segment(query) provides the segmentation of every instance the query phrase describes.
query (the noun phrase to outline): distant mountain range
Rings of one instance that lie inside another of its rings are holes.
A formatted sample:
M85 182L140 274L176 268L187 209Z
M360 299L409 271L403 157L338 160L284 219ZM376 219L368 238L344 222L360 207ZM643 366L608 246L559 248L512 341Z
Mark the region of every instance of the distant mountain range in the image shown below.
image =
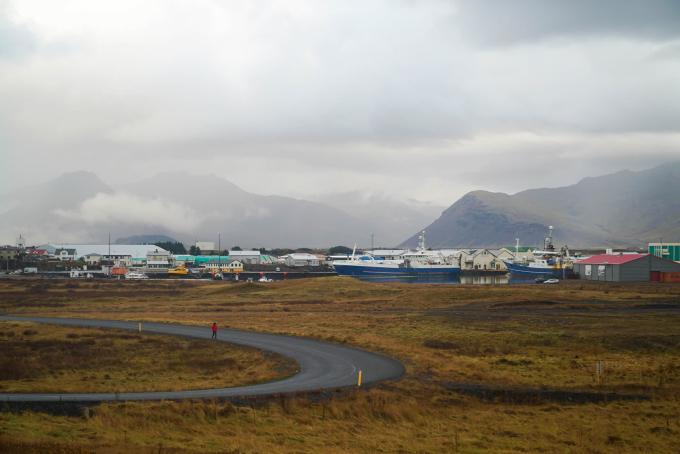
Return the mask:
M162 238L178 239L186 244L193 244L195 240L216 242L220 233L223 247L330 247L340 245L352 245L357 241L365 247L371 244L371 234L375 234L376 245L391 246L399 242L415 228L436 218L444 207L434 208L412 202L400 203L385 196L364 200L353 205L347 200L354 195L325 195L317 201L299 200L287 197L258 195L247 192L227 180L211 175L196 176L183 172L166 173L114 190L90 172L81 171L65 174L48 182L5 195L4 200L14 206L0 216L0 230L11 233L10 238L22 234L31 242L93 243L108 241L108 233L115 242L147 243Z
M600 177L587 178L572 186L550 189L532 189L512 195L482 191L470 192L444 211L440 217L425 228L427 245L434 248L447 247L498 247L515 244L515 238L520 238L520 244L528 246L541 245L551 225L555 227L554 237L556 246L566 244L574 248L597 247L644 247L649 242L658 242L660 237L669 242L680 242L680 161L639 172L624 171ZM418 241L419 230L400 245L404 247L414 247Z
M680 161L639 172L624 171L601 177L587 178L572 186L550 189L534 189L511 195L481 191L470 192L448 208L410 200L400 201L389 195L354 192L316 195L310 201L278 196L263 196L247 192L225 179L212 175L197 176L182 172L166 173L114 190L93 173L84 171L68 173L49 181L0 196L0 204L6 211L0 215L0 233L5 238L14 238L21 234L33 245L47 242L70 243L99 243L108 241L108 234L116 242L143 243L178 240L190 246L195 240L216 242L220 233L223 248L242 247L311 247L326 248L339 245L369 247L373 233L376 247L415 247L420 231L426 230L427 245L433 247L497 247L514 244L518 236L522 245L541 245L550 225L555 226L555 244L576 248L644 246L661 238L670 242L680 242Z

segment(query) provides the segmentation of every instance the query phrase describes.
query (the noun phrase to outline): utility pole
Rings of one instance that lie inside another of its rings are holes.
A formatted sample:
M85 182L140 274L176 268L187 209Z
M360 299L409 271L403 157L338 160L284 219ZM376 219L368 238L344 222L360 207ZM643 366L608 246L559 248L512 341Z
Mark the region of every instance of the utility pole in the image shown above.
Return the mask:
M221 233L218 233L218 265L220 274L222 277L223 279L221 264Z

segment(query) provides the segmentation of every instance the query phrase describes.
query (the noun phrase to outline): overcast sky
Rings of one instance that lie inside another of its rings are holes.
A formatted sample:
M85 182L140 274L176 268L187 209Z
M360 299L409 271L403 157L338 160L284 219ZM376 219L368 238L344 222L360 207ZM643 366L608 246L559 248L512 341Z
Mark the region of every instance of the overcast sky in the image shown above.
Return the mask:
M254 193L292 195L367 189L449 206L469 190L482 189L512 193L529 188L565 186L581 179L625 169L640 170L680 158L680 2L676 0L588 0L350 1L262 1L154 0L136 1L0 0L0 192L76 170L91 170L110 185L129 183L164 171L184 169L196 174L215 173Z

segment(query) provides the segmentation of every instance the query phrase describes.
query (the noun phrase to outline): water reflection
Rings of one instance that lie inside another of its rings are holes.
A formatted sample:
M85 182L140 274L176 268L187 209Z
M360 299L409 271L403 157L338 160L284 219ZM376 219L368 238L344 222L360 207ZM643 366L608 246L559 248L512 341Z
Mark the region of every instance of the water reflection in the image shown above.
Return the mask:
M505 275L481 276L394 276L388 277L380 276L376 277L368 276L355 276L354 278L360 280L370 282L390 283L395 282L419 284L484 284L488 285L501 284L520 284L535 283L534 277L523 277L507 274Z

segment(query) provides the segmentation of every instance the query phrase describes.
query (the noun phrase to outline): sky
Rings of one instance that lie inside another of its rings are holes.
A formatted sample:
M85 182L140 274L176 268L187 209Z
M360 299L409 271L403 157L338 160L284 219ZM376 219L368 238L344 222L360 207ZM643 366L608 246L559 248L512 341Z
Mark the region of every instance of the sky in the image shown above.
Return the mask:
M449 206L469 191L480 189L510 193L532 188L566 186L584 178L624 170L640 170L680 159L680 3L676 0L579 0L546 2L541 0L394 1L221 1L199 0L92 1L0 0L0 194L75 170L93 171L108 184L124 186L162 172L181 170L221 176L253 193L295 196L362 189Z

